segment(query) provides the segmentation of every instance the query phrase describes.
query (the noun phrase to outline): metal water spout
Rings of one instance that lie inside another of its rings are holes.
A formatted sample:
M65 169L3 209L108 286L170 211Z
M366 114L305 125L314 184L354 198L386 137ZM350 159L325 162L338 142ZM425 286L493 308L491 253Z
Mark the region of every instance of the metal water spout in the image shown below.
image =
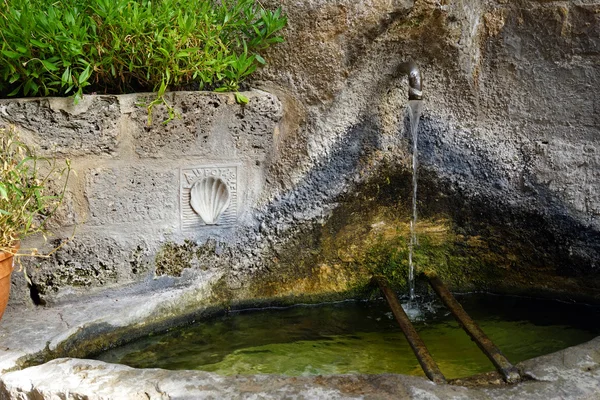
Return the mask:
M409 100L422 100L422 79L420 71L417 65L413 61L409 61L401 64L398 68L398 73L404 75L408 75L409 89Z

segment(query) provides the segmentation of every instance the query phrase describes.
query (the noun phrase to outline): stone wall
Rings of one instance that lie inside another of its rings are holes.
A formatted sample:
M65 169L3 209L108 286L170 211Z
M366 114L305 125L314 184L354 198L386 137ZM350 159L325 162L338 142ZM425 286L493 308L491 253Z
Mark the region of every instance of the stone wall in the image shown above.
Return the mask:
M203 241L209 238L224 240L232 235L234 227L251 223L252 210L259 200L272 150L277 124L281 117L281 105L275 96L259 91L245 93L251 99L245 107L237 104L232 94L192 93L170 93L166 99L179 116L164 124L167 114L164 106L153 107L151 124L146 107L139 105L153 100L152 95L87 96L77 105L72 98L53 98L0 101L0 125L14 125L24 139L38 149L40 155L70 159L74 173L70 177L65 201L51 224L54 234L46 244L39 237L24 241L23 248L34 246L46 251L61 246L50 258L22 259L35 296L54 295L59 288L80 295L98 287L107 287L152 279L155 273L155 256L166 242ZM215 225L207 225L190 207L190 187L205 176L220 178L227 183L231 198L228 207ZM12 302L28 302L30 296L22 274L15 274Z
M60 238L70 237L73 224L78 226L74 238L51 258L27 267L34 290L49 300L85 289L140 282L150 285L193 284L192 275L210 267L224 276L217 291L221 299L291 296L323 292L348 293L367 284L373 262L397 253L375 254L376 250L398 248L405 252L410 192L410 139L406 129L407 79L397 73L400 62L415 60L423 74L425 104L419 132L421 236L432 246L424 256L456 289L519 290L566 290L600 299L600 141L598 110L600 88L599 5L591 1L538 1L336 0L266 1L265 6L281 6L289 18L285 42L269 50L267 65L250 84L272 94L253 92L248 107L237 106L230 95L175 93L171 101L183 117L162 125L166 111L157 107L151 127L144 108L136 107L137 96L87 96L82 104L73 107L67 98L0 103L1 121L16 124L47 153L72 157L78 174L71 182L67 206L55 228ZM212 229L181 222L187 204L180 188L187 175L204 171L203 166L216 166L237 173L237 198L234 222Z

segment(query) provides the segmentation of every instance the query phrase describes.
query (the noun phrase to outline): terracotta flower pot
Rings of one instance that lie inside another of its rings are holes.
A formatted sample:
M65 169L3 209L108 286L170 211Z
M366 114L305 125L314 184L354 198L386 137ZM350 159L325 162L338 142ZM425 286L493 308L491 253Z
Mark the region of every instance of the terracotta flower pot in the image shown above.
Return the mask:
M2 317L8 302L10 292L11 278L11 274L13 270L13 262L14 258L12 254L4 252L0 252L0 320Z

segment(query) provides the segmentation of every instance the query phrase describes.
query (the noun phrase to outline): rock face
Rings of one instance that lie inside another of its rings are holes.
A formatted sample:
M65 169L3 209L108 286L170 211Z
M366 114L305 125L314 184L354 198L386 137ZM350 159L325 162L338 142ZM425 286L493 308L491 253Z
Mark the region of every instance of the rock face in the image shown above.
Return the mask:
M159 279L183 285L199 270L216 269L225 274L219 290L225 301L331 293L354 294L366 286L373 271L387 271L390 264L406 267L405 254L410 192L410 140L406 127L407 79L398 73L398 65L411 59L421 67L425 102L418 139L420 163L419 205L421 242L420 267L436 269L455 289L544 290L572 292L600 300L600 144L598 110L600 88L599 5L592 3L517 1L329 1L304 0L296 2L263 1L266 6L281 6L289 18L285 43L270 49L269 64L250 83L268 92L252 92L248 106L236 105L231 95L175 93L167 100L180 117L162 125L168 114L164 106L155 107L151 125L146 111L135 104L153 100L147 96L90 96L74 107L67 98L0 102L0 122L17 124L44 153L71 157L77 173L55 227L60 238L71 236L70 226L79 225L74 237L49 259L27 265L29 288L16 273L13 304L56 300L98 288ZM207 175L228 184L231 201L215 227L205 225L190 205L191 188Z
M280 152L273 169L282 193L295 192L287 198L315 199L308 204L325 204L338 193L356 193L336 198L357 221L360 214L368 224L340 227L330 218L328 233L342 241L341 253L352 253L352 246L366 249L349 257L330 257L327 265L348 263L367 254L373 245L346 233L353 229L361 235L386 236L381 226L402 227L398 214L407 222L406 207L378 201L365 203L368 199L386 199L380 188L397 193L396 201L408 202L407 183L387 178L411 179L399 171L407 170L410 142L404 126L407 81L395 73L399 63L412 58L423 70L425 107L419 134L420 180L419 210L424 221L421 234L433 241L440 239L426 231L436 225L457 236L443 253L451 261L433 262L435 268L474 270L455 278L445 274L458 287L497 288L507 286L584 292L598 299L600 254L598 93L600 88L599 4L589 3L521 1L393 2L385 1L353 2L340 0L332 2L304 1L281 5L290 17L286 43L271 50L270 63L255 83L279 94L294 121L307 121L298 129L285 130L280 142L308 149L305 153ZM293 216L306 215L304 205L292 204ZM318 188L330 196L308 192L304 187ZM333 217L348 220L339 206Z

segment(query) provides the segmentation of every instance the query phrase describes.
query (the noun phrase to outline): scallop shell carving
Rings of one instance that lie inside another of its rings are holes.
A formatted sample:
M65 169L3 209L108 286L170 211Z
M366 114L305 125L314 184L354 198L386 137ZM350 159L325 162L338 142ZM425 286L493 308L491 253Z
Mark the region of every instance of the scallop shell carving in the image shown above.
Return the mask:
M190 204L192 208L201 218L206 225L216 225L219 218L228 207L230 203L230 192L228 186L222 179L213 177L207 177L197 182L192 186Z

